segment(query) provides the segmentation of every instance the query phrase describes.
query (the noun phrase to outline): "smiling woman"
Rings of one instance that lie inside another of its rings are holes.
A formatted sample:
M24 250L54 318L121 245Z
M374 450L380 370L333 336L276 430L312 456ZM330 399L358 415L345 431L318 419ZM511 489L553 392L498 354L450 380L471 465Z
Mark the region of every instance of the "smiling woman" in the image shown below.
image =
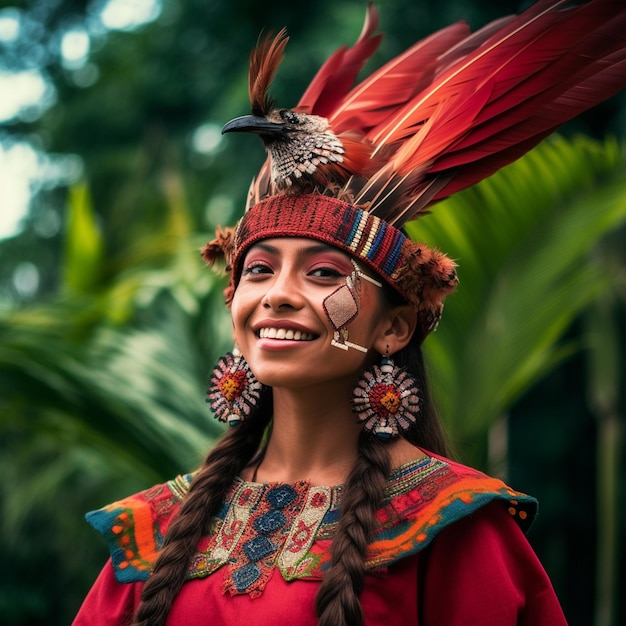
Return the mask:
M132 623L136 626L238 624L253 618L255 625L334 626L487 626L561 626L566 622L549 580L524 535L536 515L537 501L496 479L453 461L430 397L421 352L422 343L440 322L445 298L457 287L456 263L440 252L408 238L400 227L439 199L475 182L518 156L579 107L590 85L598 90L591 103L621 85L624 49L615 36L626 20L622 7L615 27L616 2L599 0L567 9L560 0L542 0L522 14L499 21L472 35L459 23L414 46L350 92L347 88L378 43L376 10L369 6L363 32L353 48L339 50L320 71L295 111L274 108L266 92L286 45L285 31L260 42L251 59L249 90L253 114L225 124L224 131L259 133L270 158L251 186L248 207L235 229L223 230L202 251L207 264L222 258L231 277L225 296L231 311L235 349L217 363L208 397L216 417L232 426L194 474L180 477L88 514L88 521L107 538L112 555L75 620L75 625Z
M91 513L87 519L110 541L112 566L106 566L75 621L77 625L92 623L96 614L106 623L123 624L134 611L136 624L239 624L242 616L253 610L256 624L458 624L473 614L481 625L484 615L495 614L497 624L515 624L519 613L530 623L556 625L565 623L550 583L522 534L535 516L535 501L494 479L449 460L447 445L429 398L420 346L444 297L457 283L452 263L440 255L415 278L418 294L429 290L430 315L418 315L418 308L398 293L404 273L395 271L395 252L400 251L398 266L410 272L412 254L432 258L425 246L419 247L387 224L378 263L365 267L362 247L348 255L346 233L362 232L361 242L376 241L367 232L379 224L360 209L326 195L278 196L245 213L234 240L222 237L233 267L231 308L236 351L226 356L215 369L209 398L217 417L235 426L211 452L196 476L186 476ZM321 224L305 238L303 221L288 234L289 218L277 219L277 227L261 226L268 211L286 215L286 207ZM447 566L453 557L457 584L452 592L447 585ZM450 553L465 540L475 549ZM399 601L394 591L400 586L406 590ZM474 558L484 550L487 559Z

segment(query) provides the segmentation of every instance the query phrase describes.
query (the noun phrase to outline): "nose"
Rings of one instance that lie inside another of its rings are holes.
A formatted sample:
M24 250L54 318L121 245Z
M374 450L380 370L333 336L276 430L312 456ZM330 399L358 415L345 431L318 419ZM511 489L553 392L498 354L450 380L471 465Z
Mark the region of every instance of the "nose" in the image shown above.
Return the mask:
M274 310L285 308L298 309L302 307L303 300L298 282L289 272L284 271L280 271L275 274L271 284L269 285L266 293L262 300L262 305L266 308Z

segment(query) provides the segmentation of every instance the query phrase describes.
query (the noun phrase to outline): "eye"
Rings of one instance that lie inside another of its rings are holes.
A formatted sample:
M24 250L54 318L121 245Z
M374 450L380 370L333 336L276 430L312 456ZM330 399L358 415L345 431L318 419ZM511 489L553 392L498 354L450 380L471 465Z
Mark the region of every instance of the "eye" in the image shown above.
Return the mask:
M280 109L280 115L283 120L288 123L296 125L301 123L299 116L289 109Z
M257 262L253 262L243 268L242 275L247 276L256 276L266 274L271 274L272 272L271 268L267 265L263 263Z
M334 267L322 266L314 269L309 272L309 276L320 278L337 278L345 276L345 274Z

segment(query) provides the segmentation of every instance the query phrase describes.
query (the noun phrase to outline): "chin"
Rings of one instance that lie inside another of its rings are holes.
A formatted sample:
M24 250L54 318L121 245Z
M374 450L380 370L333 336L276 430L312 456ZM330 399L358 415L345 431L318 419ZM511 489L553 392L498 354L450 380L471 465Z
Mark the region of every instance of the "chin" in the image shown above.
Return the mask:
M301 386L307 383L307 375L300 376L293 371L293 369L286 366L275 366L263 366L252 370L256 378L263 384L270 387L282 387Z

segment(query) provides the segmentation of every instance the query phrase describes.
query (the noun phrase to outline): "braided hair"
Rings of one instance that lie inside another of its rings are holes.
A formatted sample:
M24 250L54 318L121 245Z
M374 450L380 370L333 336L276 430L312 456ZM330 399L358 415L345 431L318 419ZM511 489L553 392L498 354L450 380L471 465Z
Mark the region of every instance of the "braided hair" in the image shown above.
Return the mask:
M389 453L385 442L364 431L360 435L358 445L359 457L344 487L341 502L341 514L331 548L331 565L324 575L316 600L316 607L319 618L319 626L362 626L364 619L359 597L364 587L366 570L365 561L367 547L376 527L376 513L383 500L391 469ZM451 455L447 439L429 396L425 367L421 349L422 338L416 332L407 346L393 356L396 364L406 367L416 379L421 393L422 400L419 418L410 430L403 435L411 443L422 446L432 452L446 456Z
M346 482L341 502L341 513L336 533L331 546L331 564L324 576L316 598L316 607L319 618L319 626L360 626L363 622L363 613L359 598L364 586L365 576L365 559L367 547L376 527L376 511L383 500L390 470L390 458L384 443L362 430L358 442L359 457Z
M244 468L257 451L271 416L271 411L265 410L255 419L243 421L237 428L230 429L210 452L194 478L177 514L168 528L162 549L155 563L152 574L143 587L140 604L135 614L133 626L163 626L174 600L185 581L189 564L195 552L200 538L210 530L210 524L222 505L225 497L235 478Z

